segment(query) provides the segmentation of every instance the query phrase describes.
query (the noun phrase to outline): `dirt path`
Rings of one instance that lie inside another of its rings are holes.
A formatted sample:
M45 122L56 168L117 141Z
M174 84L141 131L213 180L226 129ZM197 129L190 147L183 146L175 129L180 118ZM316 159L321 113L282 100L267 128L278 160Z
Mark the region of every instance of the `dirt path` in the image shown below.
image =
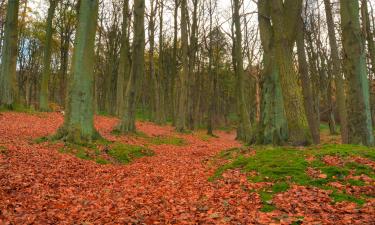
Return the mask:
M81 160L70 155L59 153L60 144L36 144L31 141L36 138L54 133L63 120L62 116L56 113L32 115L16 113L1 113L0 118L0 146L7 148L0 156L0 224L169 224L270 224L275 221L271 218L281 215L280 211L272 213L263 213L258 210L261 206L259 196L245 188L246 178L238 173L232 174L232 178L217 182L207 182L214 170L206 163L210 158L222 150L240 145L231 134L219 133L220 138L204 141L193 135L182 135L190 144L181 147L168 145L150 146L156 152L155 156L142 158L126 166L110 165L99 165L92 161ZM97 117L96 125L101 134L108 139L134 144L141 142L133 137L116 137L109 134L117 120L111 118ZM137 123L139 130L149 135L176 135L171 127L159 127L149 123ZM319 215L315 215L315 219L320 219ZM289 215L283 215L284 220Z

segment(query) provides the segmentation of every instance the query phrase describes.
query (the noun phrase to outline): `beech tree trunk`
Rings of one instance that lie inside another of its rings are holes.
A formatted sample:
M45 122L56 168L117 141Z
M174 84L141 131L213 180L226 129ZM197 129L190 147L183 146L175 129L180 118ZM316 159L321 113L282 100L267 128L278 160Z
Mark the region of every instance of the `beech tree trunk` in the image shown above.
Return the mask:
M299 28L297 34L297 47L299 67L299 71L301 79L302 88L304 99L304 105L307 116L309 126L314 144L320 144L320 133L319 129L320 125L319 117L314 109L313 94L310 80L308 72L308 65L306 57L305 47L303 19L299 17Z
M293 145L308 145L311 141L311 136L303 103L303 98L301 86L299 84L299 77L297 72L295 69L293 59L293 49L296 39L296 35L298 23L298 19L300 15L302 6L302 0L277 0L270 2L270 13L274 30L275 54L279 70L285 111L288 124L289 136L289 142Z
M57 137L59 139L66 139L68 142L79 143L89 142L100 137L94 126L94 103L93 99L94 79L94 51L95 37L97 25L98 9L98 0L86 0L81 2L75 44L72 61L72 71L68 83L68 92L66 113L63 126L58 130Z
M125 97L124 112L122 119L117 129L122 133L132 133L136 132L135 120L136 114L136 98L139 80L144 74L144 62L145 40L144 16L145 12L145 0L134 0L134 23L133 27L134 31L134 37L132 49L132 59L131 74L128 81Z
M285 116L283 99L279 76L279 70L276 60L274 44L274 33L270 18L270 1L264 0L258 0L258 14L260 37L264 52L263 58L264 68L262 72L263 74L262 94L261 111L260 122L258 126L258 133L257 142L260 144L272 144L279 145L285 143L288 138L287 120Z
M129 77L130 69L130 49L128 29L130 20L129 15L129 0L124 0L123 13L122 33L121 40L121 44L119 64L117 82L117 98L116 96L117 104L117 114L120 118L123 116L125 92L126 90L126 85Z
M348 141L352 144L361 144L370 146L374 145L374 140L372 122L369 98L369 88L367 76L365 48L365 43L362 35L359 16L359 1L354 1L340 0L340 9L344 56L344 70L349 83L348 104L348 113L350 116L348 122Z
M0 74L0 106L4 106L10 109L13 109L14 105L17 101L18 95L17 87L16 68L16 64L18 52L17 53L18 37L18 22L19 0L9 0L8 2L5 26L3 46L2 49L1 67Z
M43 67L41 85L39 104L40 104L39 107L41 111L50 111L48 103L49 97L49 83L51 71L51 56L52 40L53 30L52 25L55 9L57 5L57 1L55 0L51 0L49 1L50 5L48 11L47 21L46 34L43 61Z
M181 59L182 57L182 70L179 75L179 82L180 84L178 96L179 100L178 101L178 111L176 117L176 130L179 132L184 132L187 128L186 124L187 116L186 114L187 110L187 102L188 92L187 94L188 84L187 82L189 70L188 47L188 34L187 21L188 17L187 12L187 0L181 0L181 7L180 5L181 13L181 36L182 54Z
M233 56L235 67L235 72L237 84L236 85L238 90L237 95L237 107L239 119L239 123L237 131L237 139L248 143L252 142L254 137L252 133L252 129L250 120L250 116L247 109L245 96L244 89L244 73L243 64L242 45L242 41L241 24L239 12L240 8L240 4L239 0L233 0L233 17L235 29L235 36L234 45Z
M341 65L337 43L332 13L332 9L331 5L330 0L324 0L326 16L328 29L328 33L331 50L331 54L333 66L333 74L336 84L336 95L337 107L341 128L341 135L343 143L348 143L348 121L345 91L346 90L343 78Z

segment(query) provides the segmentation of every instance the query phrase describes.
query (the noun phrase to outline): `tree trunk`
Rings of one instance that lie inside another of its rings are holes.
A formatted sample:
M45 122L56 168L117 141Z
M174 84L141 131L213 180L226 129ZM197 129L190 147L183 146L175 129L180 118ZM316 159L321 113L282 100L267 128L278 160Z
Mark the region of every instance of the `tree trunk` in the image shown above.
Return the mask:
M335 30L334 25L330 0L324 0L326 15L328 29L328 33L331 50L331 54L333 66L333 74L336 84L336 98L338 110L339 118L341 126L341 135L343 144L348 143L348 121L345 91L345 86L342 74L341 64L339 56L338 48L336 40Z
M304 105L310 130L311 132L314 144L319 144L320 142L319 120L317 120L317 116L314 109L313 95L308 72L308 65L306 57L305 47L304 34L304 30L303 19L299 17L299 28L297 34L297 47L298 55L299 71L301 79L303 95L304 97Z
M56 136L59 139L64 139L70 142L77 143L82 143L94 140L100 137L96 131L94 125L93 93L94 63L94 49L96 28L97 24L98 8L98 0L87 0L81 2L81 5L79 13L79 20L75 42L75 46L72 61L72 73L69 79L66 115L63 126L59 130Z
M310 143L311 137L303 104L303 99L302 90L299 84L299 79L298 74L294 67L293 56L293 48L295 41L298 22L298 19L300 15L302 6L302 0L285 0L284 2L281 0L272 1L271 8L271 15L272 23L274 28L276 60L278 64L285 110L288 123L289 137L289 142L293 145L305 145Z
M233 54L234 54L233 58L235 61L235 71L237 84L236 85L238 89L237 98L237 107L239 118L239 126L237 134L237 139L246 142L244 143L249 143L253 140L253 135L251 131L251 126L250 117L247 109L245 96L244 89L244 76L242 48L242 41L241 24L239 12L240 6L239 0L234 0L233 3L234 4L233 17L235 29L235 36L234 49Z
M258 0L258 9L259 13L258 15L260 36L264 52L263 59L264 67L263 72L262 98L261 105L261 112L260 121L258 127L259 131L257 141L260 144L272 144L279 145L284 143L287 141L288 137L287 121L285 116L283 99L279 76L278 65L275 58L275 52L273 39L274 33L271 23L270 16L270 2L266 0Z
M122 32L121 40L121 44L120 55L117 84L117 115L121 118L123 115L125 91L130 71L130 48L128 31L129 21L130 21L129 16L129 0L124 0Z
M348 114L351 115L348 121L348 141L352 144L362 144L370 146L374 145L374 140L370 107L369 96L369 88L367 76L366 61L364 41L361 31L359 15L359 1L354 1L340 0L340 6L341 22L344 54L344 70L349 82L348 107Z
M0 76L0 105L4 106L12 110L14 106L18 99L17 89L16 66L17 55L18 33L18 18L19 4L19 0L9 0L8 2L6 19L5 26L4 43L3 41L2 54Z
M41 87L40 92L39 107L41 111L48 111L50 110L48 105L49 95L49 82L51 70L51 56L52 40L53 30L52 25L55 9L57 5L57 1L55 0L51 0L49 1L50 5L48 11L47 21L46 34L45 45L44 49L43 66L42 76Z
M181 0L181 4L180 8L181 10L181 34L182 56L182 71L180 72L179 79L180 86L178 95L179 95L178 105L178 109L176 121L176 130L179 132L183 132L187 130L186 122L187 118L186 114L187 108L187 99L188 95L187 90L188 83L187 82L189 70L188 47L188 34L187 21L188 17L187 12L187 0Z
M134 31L134 39L132 49L132 61L131 72L127 86L125 97L124 112L122 119L117 129L122 133L132 133L136 132L135 120L136 114L136 98L139 80L144 74L144 61L145 39L144 17L145 11L145 0L135 0L134 5L134 23L133 27Z

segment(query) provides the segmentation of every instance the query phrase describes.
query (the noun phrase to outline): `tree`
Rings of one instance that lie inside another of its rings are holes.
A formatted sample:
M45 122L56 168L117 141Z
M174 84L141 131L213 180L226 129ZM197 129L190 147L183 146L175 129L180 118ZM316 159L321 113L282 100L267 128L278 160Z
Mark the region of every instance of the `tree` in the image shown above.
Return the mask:
M263 47L263 62L264 66L263 73L262 100L261 107L261 114L258 138L257 142L263 144L274 144L278 145L287 141L288 137L287 123L284 111L284 107L279 75L278 65L276 61L274 37L274 32L270 18L270 1L264 0L258 0L258 17L261 42Z
M177 104L178 104L176 119L176 130L179 132L183 132L187 129L186 125L187 115L186 117L187 106L187 102L188 92L187 94L188 84L187 82L189 70L188 47L188 34L187 21L188 17L187 12L187 0L181 0L180 11L181 9L181 32L182 54L182 70L179 75L179 84L180 84L178 96L179 99Z
M341 65L337 43L332 13L332 9L331 5L330 0L324 0L326 16L328 31L329 41L331 49L331 55L333 67L333 75L335 79L336 85L336 98L338 109L339 116L341 127L341 135L343 143L348 143L348 121L345 91L345 87L343 78Z
M72 61L72 73L69 79L67 98L66 113L64 123L57 132L56 137L58 139L64 139L69 142L78 143L88 142L97 139L99 136L94 127L93 90L94 66L94 47L98 13L98 0L86 0L81 2L79 13L78 26L76 35L75 44Z
M374 145L374 140L370 107L369 96L369 88L367 76L366 61L364 41L361 30L359 15L359 1L354 1L340 0L340 5L341 23L344 54L344 70L349 83L348 98L348 115L351 115L348 120L348 142L352 144L362 144L370 146Z
M242 49L242 41L241 24L239 12L240 8L240 0L233 0L233 21L235 28L234 48L233 53L234 65L237 82L236 86L238 90L237 97L237 107L239 119L239 125L237 133L237 139L241 140L247 143L251 142L253 138L253 135L251 131L251 126L250 117L247 109L245 96L244 89L244 75Z
M295 69L293 59L293 48L296 40L296 36L298 25L298 18L300 17L302 5L302 0L276 0L270 2L270 14L274 31L275 53L277 63L279 68L281 85L285 111L288 124L289 136L289 142L293 145L305 145L311 142L311 135L308 126L305 110L303 104L303 98L301 86L299 84L299 79L297 71Z
M320 133L319 129L320 121L318 116L319 112L315 112L314 108L313 93L310 81L308 68L308 64L306 56L305 47L305 35L303 18L299 16L299 20L297 36L297 51L298 55L299 71L301 79L302 88L304 99L304 105L307 116L307 118L314 144L320 144Z
M19 4L19 0L8 0L7 11L5 26L4 43L3 42L2 53L1 65L0 76L0 105L4 106L8 108L12 109L17 101L17 97L18 89L17 91L16 68L17 53L18 33L18 18Z
M121 117L123 114L124 107L123 107L126 88L131 66L130 57L130 49L128 29L129 25L129 0L124 0L123 13L122 31L121 40L121 44L120 55L117 84L117 106L118 112L117 110L117 115Z
M46 33L44 52L43 64L42 79L41 84L40 99L39 106L41 111L49 111L48 101L49 95L49 81L51 70L51 56L52 40L53 30L52 25L54 14L55 9L57 5L57 1L55 0L51 0L49 1L50 5L48 11Z
M136 132L135 120L136 108L136 99L138 84L139 79L143 76L144 72L144 60L145 38L144 18L145 10L145 0L135 0L134 5L134 23L133 27L134 31L134 37L132 49L132 60L131 73L128 82L125 96L124 113L121 121L117 128L121 133Z

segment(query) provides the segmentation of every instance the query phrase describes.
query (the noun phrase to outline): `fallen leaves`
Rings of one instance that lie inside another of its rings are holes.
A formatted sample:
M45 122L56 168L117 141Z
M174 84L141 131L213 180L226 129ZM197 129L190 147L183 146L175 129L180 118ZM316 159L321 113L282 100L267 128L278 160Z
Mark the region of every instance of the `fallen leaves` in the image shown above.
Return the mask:
M332 204L328 191L297 186L293 186L289 191L276 195L272 202L279 209L269 213L259 212L262 205L260 197L255 191L273 184L268 182L252 183L247 180L248 174L244 174L237 170L227 171L220 180L213 182L207 181L216 168L206 164L210 159L224 149L240 147L233 134L219 133L220 138L203 139L195 134L184 135L176 134L171 126L160 127L150 123L137 123L138 129L151 137L166 136L182 138L189 144L185 146L167 145L156 145L150 146L155 153L152 157L141 158L128 165L99 165L92 161L81 160L71 155L58 153L62 143L34 143L30 140L43 136L53 134L63 121L60 113L46 113L40 116L17 113L3 113L0 118L0 146L3 146L0 156L0 224L183 224L289 224L298 221L308 224L316 222L331 224L344 224L348 222L355 224L362 224L375 222L373 218L375 201L371 199L359 210L350 203L342 203ZM109 140L136 145L147 144L144 139L133 136L117 136L110 133L119 120L114 118L96 117L95 125L102 135ZM361 189L350 190L360 194Z

